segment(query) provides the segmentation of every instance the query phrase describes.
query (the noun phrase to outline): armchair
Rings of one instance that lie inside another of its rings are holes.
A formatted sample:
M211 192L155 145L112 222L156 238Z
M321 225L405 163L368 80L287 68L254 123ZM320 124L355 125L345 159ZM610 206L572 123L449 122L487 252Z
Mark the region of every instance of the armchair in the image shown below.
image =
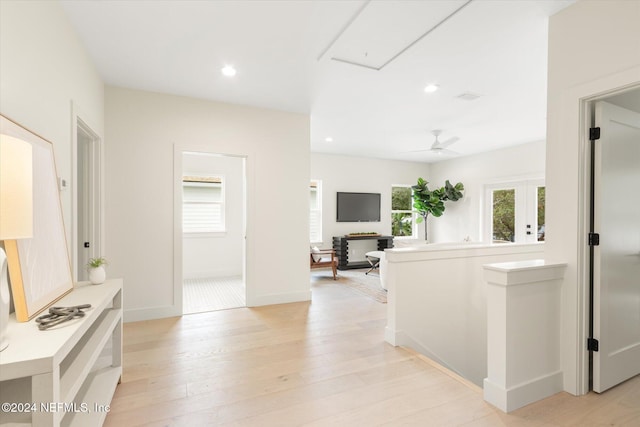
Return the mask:
M315 247L310 250L310 269L325 268L332 267L333 279L336 280L338 261L334 249L319 249Z

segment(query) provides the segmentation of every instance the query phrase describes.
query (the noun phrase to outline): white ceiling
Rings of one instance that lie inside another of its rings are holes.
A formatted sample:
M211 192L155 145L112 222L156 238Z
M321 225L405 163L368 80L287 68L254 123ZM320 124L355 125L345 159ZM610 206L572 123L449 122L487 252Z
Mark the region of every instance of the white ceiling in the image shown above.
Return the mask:
M63 0L63 7L107 84L131 88L311 114L311 151L429 162L446 158L427 152L418 153L414 150L428 149L433 142L432 129L442 129L441 142L455 136L461 139L449 148L465 155L546 138L546 67L548 17L574 0L534 1L521 0L327 1L181 1L113 0L81 1ZM232 64L239 70L234 78L223 77L219 71L225 64ZM441 89L429 95L422 90L429 83L437 83ZM482 96L471 102L456 97L468 92Z

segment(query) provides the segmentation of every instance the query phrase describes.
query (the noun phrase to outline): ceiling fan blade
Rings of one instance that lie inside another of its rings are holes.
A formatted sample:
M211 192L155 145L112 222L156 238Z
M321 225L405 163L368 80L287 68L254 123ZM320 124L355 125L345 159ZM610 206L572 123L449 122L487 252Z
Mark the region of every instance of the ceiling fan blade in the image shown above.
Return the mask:
M452 137L444 141L439 143L439 148L445 148L453 144L459 140L459 138L457 137Z
M460 140L458 137L451 137L445 141L441 142L437 139L441 131L437 130L431 131L435 137L435 140L429 149L425 149L417 150L406 151L406 153L413 153L428 152L436 154L455 155L460 154L445 148Z
M436 149L430 150L435 154L449 157L461 155L458 152L444 148L438 148Z

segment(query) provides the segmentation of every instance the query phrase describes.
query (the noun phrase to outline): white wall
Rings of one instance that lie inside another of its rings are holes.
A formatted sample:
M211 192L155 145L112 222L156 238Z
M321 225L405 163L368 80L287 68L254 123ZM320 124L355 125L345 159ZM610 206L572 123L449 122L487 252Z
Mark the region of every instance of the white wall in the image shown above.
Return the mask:
M72 177L72 143L74 131L72 123L72 102L85 121L99 136L103 136L104 118L104 85L83 46L71 27L59 3L51 1L21 1L1 0L0 5L0 110L2 114L53 143L58 175L70 181ZM61 193L67 240L71 245L72 191L68 190Z
M311 299L308 267L309 116L112 87L106 90L106 174L107 192L106 223L109 234L107 244L111 273L125 278L125 315L127 320L176 315L181 308L181 295L178 291L181 274L181 258L174 260L174 246L177 254L182 248L182 235L174 231L174 189L180 190L179 176L174 176L174 144L176 150L209 151L225 154L247 156L247 305L251 306Z
M585 346L586 304L585 273L587 265L585 261L586 219L585 167L586 129L580 129L581 120L580 101L604 94L613 89L640 83L640 1L580 1L551 17L549 31L548 118L546 158L547 211L545 256L548 262L564 262L568 264L563 285L562 333L564 382L565 390L575 394L585 393L589 387L584 380L587 367Z
M453 184L461 182L465 185L464 198L456 202L445 202L446 209L444 215L438 218L429 217L429 241L434 242L442 242L461 241L468 236L473 241L482 241L484 185L493 183L545 177L545 141L538 141L507 148L449 160L432 164L430 171L430 181L434 188L443 186L447 179Z
M332 236L340 236L353 232L363 232L372 231L387 235L391 234L391 186L397 184L414 185L420 176L428 180L429 165L424 163L399 161L315 153L311 153L311 178L322 180L322 230L324 247L332 247ZM336 192L348 192L362 192L381 193L381 222L352 223L336 223ZM422 227L418 231L418 238L423 237Z
M206 176L223 176L225 217L225 231L218 233L185 233L183 240L183 279L219 277L241 276L243 264L242 254L244 238L244 221L243 212L244 186L243 179L244 175L243 158L239 157L210 155L202 153L184 153L183 158L183 169L184 175Z

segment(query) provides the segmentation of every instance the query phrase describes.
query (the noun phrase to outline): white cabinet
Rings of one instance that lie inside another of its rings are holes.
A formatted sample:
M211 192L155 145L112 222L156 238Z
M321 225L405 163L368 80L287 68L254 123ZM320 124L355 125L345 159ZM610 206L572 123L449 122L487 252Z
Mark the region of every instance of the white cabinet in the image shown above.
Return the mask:
M16 322L12 316L8 330L9 346L0 353L0 401L4 404L0 414L0 426L99 426L103 423L116 387L122 375L122 279L112 279L100 285L92 285L87 282L77 284L73 291L53 305L62 307L91 304L84 317L75 319L44 331L39 330L34 320L22 323Z

